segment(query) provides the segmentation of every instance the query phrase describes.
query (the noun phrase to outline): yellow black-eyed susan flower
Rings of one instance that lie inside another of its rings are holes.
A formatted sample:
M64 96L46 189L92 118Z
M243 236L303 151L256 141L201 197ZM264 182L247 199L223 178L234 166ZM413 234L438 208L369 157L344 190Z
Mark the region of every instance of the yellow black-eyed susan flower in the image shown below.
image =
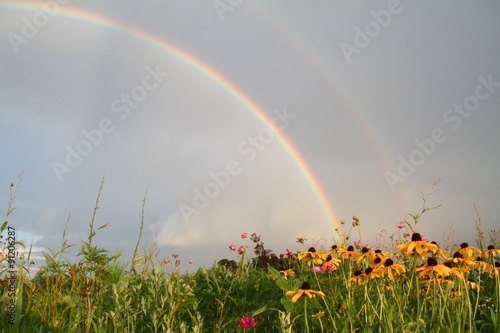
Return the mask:
M386 259L383 265L379 266L381 271L388 276L389 279L392 280L394 279L394 276L398 276L403 274L405 273L407 269L405 266L398 263L395 263L392 259L388 258L389 259Z
M450 268L442 264L438 264L436 259L430 256L427 260L427 265L424 265L416 268L417 272L419 272L419 276L422 278L443 277L446 277L450 275L452 271Z
M303 283L300 289L296 291L288 291L286 292L286 296L292 296L291 302L296 303L299 298L304 295L309 296L307 297L312 298L318 296L319 296L323 298L326 296L323 292L319 291L315 291L311 289L309 282L303 282Z
M500 250L496 249L495 248L493 245L489 245L486 250L481 253L481 256L485 258L493 258L497 256L500 256Z
M308 251L301 253L297 255L297 258L303 262L307 263L309 265L321 265L326 258L327 256L325 252L323 251L316 252L316 250L314 247L310 247Z
M287 276L295 276L295 273L293 269L289 269L280 271L279 272L283 274L284 279L287 279Z
M337 269L341 262L341 260L337 258L335 258L330 255L328 255L322 265L323 267L327 267L330 269L328 270L333 270Z
M434 244L424 241L419 233L414 233L412 236L412 242L397 245L396 248L401 251L402 254L406 256L411 256L417 253L418 259L425 259L428 253L432 253L434 254L438 251L438 246Z
M362 285L366 284L371 280L373 279L382 277L384 273L381 269L374 269L371 267L367 267L363 273L359 270L358 270L354 272L354 276L349 279L348 282L348 286L351 286L351 282L356 282L360 285Z
M457 250L460 254L462 254L464 258L469 258L478 256L480 254L480 250L476 248L469 246L468 243L464 242L465 243L461 243L460 246L461 248Z
M490 276L492 278L495 276L500 276L500 262L497 261L496 260L494 265L489 265L487 271L487 272Z
M469 268L461 268L453 266L453 262L451 261L447 261L442 265L444 265L449 268L450 268L450 275L453 275L461 279L464 279L463 272L468 272L469 270Z
M341 256L347 259L357 259L361 254L355 251L353 246L348 246L347 249L342 249L344 248L339 249L338 252L340 255Z

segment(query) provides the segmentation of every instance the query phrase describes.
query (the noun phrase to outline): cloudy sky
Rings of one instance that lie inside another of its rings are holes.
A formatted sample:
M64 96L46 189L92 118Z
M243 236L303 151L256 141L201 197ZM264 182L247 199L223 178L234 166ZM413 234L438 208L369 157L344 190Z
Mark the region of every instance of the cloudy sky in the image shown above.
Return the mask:
M96 242L113 252L120 250L129 258L138 238L143 197L147 188L142 244L148 248L156 240L161 257L174 254L203 266L222 258L236 259L227 246L252 245L239 237L244 232L260 234L266 246L284 254L285 249L302 250L318 241L329 246L338 239L332 226L355 215L360 219L364 243L375 244L375 235L383 230L393 233L395 224L422 208L421 191L428 192L439 178L439 191L429 199L429 206L443 205L425 214L416 229L433 240L449 239L450 227L456 240L473 242L476 202L485 231L499 227L500 170L500 65L500 2L458 1L427 2L395 1L346 2L334 1L102 1L55 0L51 1L0 1L0 195L6 212L10 186L24 170L22 182L17 191L16 211L9 217L19 236L37 249L60 248L63 230L70 213L67 236L70 245L86 239L101 180L105 179L95 225L112 224L96 236ZM295 243L297 237L309 238L305 245Z

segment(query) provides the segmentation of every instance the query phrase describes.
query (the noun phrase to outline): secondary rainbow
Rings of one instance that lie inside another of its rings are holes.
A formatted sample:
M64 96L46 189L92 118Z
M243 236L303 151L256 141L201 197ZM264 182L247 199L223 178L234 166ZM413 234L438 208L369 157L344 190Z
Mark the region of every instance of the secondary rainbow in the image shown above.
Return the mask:
M112 30L124 34L151 45L171 55L192 67L219 85L243 105L260 121L272 130L278 140L297 165L312 189L328 221L336 228L340 228L340 224L333 209L329 203L328 197L315 176L312 170L288 137L276 128L267 113L234 84L216 70L200 60L185 50L161 38L150 33L131 26L124 25L108 17L89 11L60 4L59 8L53 8L51 13L54 17L62 17L82 22ZM38 3L30 1L28 2L5 2L0 4L0 8L3 8L20 11L37 12L45 12Z

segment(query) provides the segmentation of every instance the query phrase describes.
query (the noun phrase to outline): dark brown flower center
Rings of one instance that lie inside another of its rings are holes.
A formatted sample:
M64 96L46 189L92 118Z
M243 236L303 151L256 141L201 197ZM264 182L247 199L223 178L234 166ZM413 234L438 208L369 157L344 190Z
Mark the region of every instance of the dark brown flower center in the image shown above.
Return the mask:
M347 249L347 251L354 251L354 247L353 246L349 246Z
M310 290L311 288L310 283L308 282L303 282L303 283L300 289L305 290Z
M393 265L394 263L392 259L387 259L384 264L384 266L389 267Z
M422 239L420 234L418 233L414 233L412 236L411 241L421 241Z
M376 257L374 260L374 263L379 264L381 262L381 258L380 257Z
M370 273L374 270L373 269L372 267L369 267L365 269L365 274L369 274Z
M463 258L463 255L457 251L457 252L454 253L453 258Z
M469 246L468 243L465 242L460 244L461 248L467 248Z
M337 245L332 245L331 248L333 250L337 249Z
M316 249L314 247L310 247L308 251L309 252L316 252Z
M361 270L357 270L354 272L354 276L358 276L362 274L362 271Z
M361 252L364 254L365 253L369 252L369 249L367 247L363 247Z
M496 248L492 245L490 245L486 248L489 250L493 250Z
M429 257L427 261L427 265L430 266L434 266L438 265L437 260L435 258L431 257Z

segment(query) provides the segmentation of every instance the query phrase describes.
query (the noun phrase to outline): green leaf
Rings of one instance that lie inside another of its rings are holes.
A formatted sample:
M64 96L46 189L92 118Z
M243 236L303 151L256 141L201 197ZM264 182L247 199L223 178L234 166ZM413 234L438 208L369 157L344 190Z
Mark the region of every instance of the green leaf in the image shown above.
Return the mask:
M267 305L265 305L260 308L256 310L252 313L251 314L251 315L249 316L254 317L263 312L267 310Z

